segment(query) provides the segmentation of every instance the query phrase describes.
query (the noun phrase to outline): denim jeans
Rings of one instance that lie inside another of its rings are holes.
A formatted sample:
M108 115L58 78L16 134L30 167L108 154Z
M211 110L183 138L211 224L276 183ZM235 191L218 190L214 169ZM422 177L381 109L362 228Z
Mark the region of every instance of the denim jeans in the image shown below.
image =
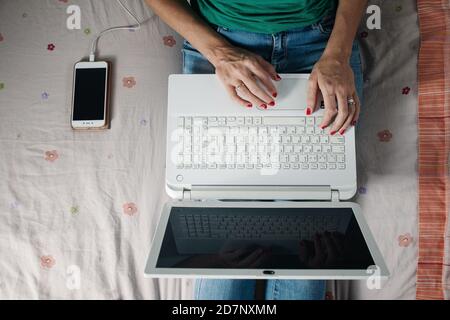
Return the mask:
M310 26L273 34L255 33L215 26L216 31L234 45L258 54L273 65L278 73L310 73L314 65L320 58L326 46L334 24L334 16L328 16L318 23ZM195 293L195 298L201 300L254 300L255 280L207 280L203 279L196 282ZM267 300L312 300L325 299L325 281L313 280L304 281L296 280L268 280L265 296ZM184 41L182 52L183 56L183 74L215 74L214 66L188 42ZM356 89L361 102L363 99L363 78L359 48L356 42L354 42L350 62L355 78Z
M196 281L195 292L195 299L200 300L253 300L255 297L255 291L256 281L252 280L222 280L201 279ZM265 293L265 300L323 300L325 297L325 281L317 280L310 280L306 281L296 280L268 280Z

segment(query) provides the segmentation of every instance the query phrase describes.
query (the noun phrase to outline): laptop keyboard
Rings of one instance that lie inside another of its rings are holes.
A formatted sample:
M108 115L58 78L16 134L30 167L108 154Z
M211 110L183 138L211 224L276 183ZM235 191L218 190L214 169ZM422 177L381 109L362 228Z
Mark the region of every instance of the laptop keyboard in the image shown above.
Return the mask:
M177 119L177 138L176 165L177 169L186 169L190 170L203 169L229 169L233 170L272 169L326 170L342 170L346 169L345 156L345 137L338 134L330 137L329 132L318 127L322 120L322 117L181 117Z
M298 216L244 215L216 215L212 214L202 215L179 215L179 224L181 232L178 236L183 238L198 239L250 239L254 240L258 239L265 240L311 240L316 233L330 232L339 231L340 218L335 215L304 215Z

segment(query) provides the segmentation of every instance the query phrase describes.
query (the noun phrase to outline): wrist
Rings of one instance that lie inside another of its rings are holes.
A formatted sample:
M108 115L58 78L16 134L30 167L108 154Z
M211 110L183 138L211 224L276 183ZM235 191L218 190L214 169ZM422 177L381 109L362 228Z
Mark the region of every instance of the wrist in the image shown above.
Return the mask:
M339 61L344 63L345 62L346 63L350 61L351 54L351 50L341 49L330 49L326 48L322 56L322 58L327 58Z
M219 45L211 46L207 47L203 53L207 60L215 67L216 67L223 61L227 59L234 47L231 44L227 43L223 43Z

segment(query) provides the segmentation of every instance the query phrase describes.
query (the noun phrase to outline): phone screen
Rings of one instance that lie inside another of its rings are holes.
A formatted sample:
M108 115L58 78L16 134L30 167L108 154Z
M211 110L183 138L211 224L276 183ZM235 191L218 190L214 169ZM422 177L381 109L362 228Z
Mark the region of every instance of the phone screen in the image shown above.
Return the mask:
M99 120L104 120L105 114L105 100L107 69L105 68L96 68L92 69L76 69L74 95L74 101L73 120L76 121Z

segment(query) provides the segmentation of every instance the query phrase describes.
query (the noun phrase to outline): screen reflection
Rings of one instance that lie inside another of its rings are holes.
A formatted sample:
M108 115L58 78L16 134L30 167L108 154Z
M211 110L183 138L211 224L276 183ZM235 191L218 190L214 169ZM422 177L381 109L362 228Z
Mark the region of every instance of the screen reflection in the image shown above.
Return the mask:
M372 257L351 208L226 208L172 207L157 264L158 268L220 268L243 269L365 269L374 264Z

